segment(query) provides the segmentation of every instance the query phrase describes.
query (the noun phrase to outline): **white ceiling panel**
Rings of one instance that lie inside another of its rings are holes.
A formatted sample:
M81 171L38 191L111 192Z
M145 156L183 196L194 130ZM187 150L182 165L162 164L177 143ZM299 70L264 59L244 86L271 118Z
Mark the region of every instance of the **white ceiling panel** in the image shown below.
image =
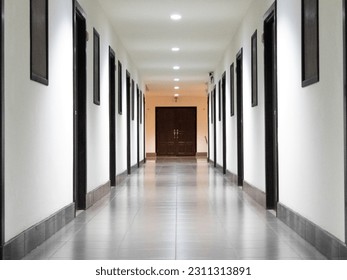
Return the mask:
M206 83L209 78L208 73L216 68L233 36L253 0L98 0L111 21L118 36L138 69L143 80L150 90L158 94L168 95L173 92L173 85L179 85L182 93L201 91L201 94L206 94ZM181 21L172 21L169 16L174 13L178 13L182 15ZM171 47L180 47L180 52L172 52ZM180 70L176 71L171 68L175 65L180 65ZM180 82L172 82L175 77L181 78Z

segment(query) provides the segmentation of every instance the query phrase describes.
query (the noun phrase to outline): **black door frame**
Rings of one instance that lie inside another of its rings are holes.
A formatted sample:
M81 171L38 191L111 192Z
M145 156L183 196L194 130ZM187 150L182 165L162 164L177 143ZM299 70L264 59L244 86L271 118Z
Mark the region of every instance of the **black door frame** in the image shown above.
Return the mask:
M86 136L87 132L86 121L86 84L87 80L86 67L86 15L82 8L76 0L74 0L73 3L73 75L73 90L74 108L73 113L74 125L73 148L74 152L73 163L73 169L74 201L76 205L75 210L84 210L86 207L87 175L87 147L86 149L87 141ZM82 63L83 72L78 67L77 55L78 41L82 41L84 45L80 46L85 49L84 54L81 65ZM81 32L81 38L78 38L77 26L78 24L78 16L82 22L82 26L85 32ZM79 79L81 79L81 83L77 83ZM79 84L82 84L82 88L79 88ZM79 94L81 90L83 94Z
M140 92L139 87L137 84L136 91L136 97L137 103L136 101L137 110L136 108L137 114L137 166L139 169L140 165Z
M126 70L126 102L127 114L126 112L127 120L127 142L126 140L127 146L127 174L130 175L131 173L131 76L128 70Z
M243 123L243 49L242 47L236 56L236 69L237 91L237 162L238 170L237 168L238 180L238 186L243 186L244 176L244 146Z
M223 149L223 174L226 174L227 166L226 168L227 162L227 154L226 135L226 72L224 72L222 76L222 81L221 87L222 93L221 91L222 105L222 131L223 137L222 141Z
M0 78L0 127L0 161L1 159L0 168L0 260L4 259L4 254L5 232L5 201L4 168L4 126L5 128L4 121L5 117L4 110L4 54L4 1L0 0L0 17L1 15L0 24L0 73L1 71Z
M211 110L210 109L210 104L211 96L210 93L207 97L207 117L208 131L207 148L208 149L207 156L207 162L210 162L210 122L209 117L210 119L210 114Z
M114 50L109 45L109 146L109 154L110 152L109 158L110 178L111 186L116 186L116 56Z
M276 1L264 15L264 75L265 97L265 155L266 161L265 165L266 185L266 205L267 209L272 209L277 210L278 196L279 191L278 182L278 119L277 96L277 42L276 33L277 29L276 16Z
M216 84L212 92L213 111L213 125L214 137L214 166L216 169L217 165L217 128L217 121L216 116L217 118L216 109Z
M143 151L144 163L146 163L146 103L145 94L143 94L143 100L140 101L143 102Z
M344 117L344 174L345 172L344 178L345 200L345 242L347 245L347 17L347 0L343 0L343 55L343 66L344 70L343 81L343 86L344 90L343 95Z

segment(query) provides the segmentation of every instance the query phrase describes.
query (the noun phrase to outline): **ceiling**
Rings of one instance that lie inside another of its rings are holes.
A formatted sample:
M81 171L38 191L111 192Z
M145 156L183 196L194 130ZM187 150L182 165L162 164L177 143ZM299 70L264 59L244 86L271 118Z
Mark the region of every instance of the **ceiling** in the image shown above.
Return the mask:
M234 34L253 0L98 0L100 4L110 19L118 36L138 70L142 79L147 87L147 94L160 95L172 95L176 93L183 95L197 95L206 94L207 84L209 77L209 73L217 67L231 41ZM170 14L179 13L183 18L178 21L170 20ZM173 52L171 47L179 47L181 51ZM172 70L175 65L180 66L180 70ZM179 78L180 82L175 82L173 78ZM178 86L181 88L175 91L174 86Z

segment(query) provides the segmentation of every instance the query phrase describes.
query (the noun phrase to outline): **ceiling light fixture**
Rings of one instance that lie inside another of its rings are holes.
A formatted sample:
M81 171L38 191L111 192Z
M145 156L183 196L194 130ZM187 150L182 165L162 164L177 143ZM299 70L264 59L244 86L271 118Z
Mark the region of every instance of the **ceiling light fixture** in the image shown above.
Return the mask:
M180 48L178 47L173 47L171 50L174 52L176 52L180 51Z
M175 78L174 80L175 82L179 82L181 80L179 78Z
M175 90L179 90L181 88L179 86L175 86L174 88Z
M182 19L182 16L179 14L172 14L170 17L172 20L177 21Z
M174 66L173 69L175 70L179 70L180 68L180 66Z

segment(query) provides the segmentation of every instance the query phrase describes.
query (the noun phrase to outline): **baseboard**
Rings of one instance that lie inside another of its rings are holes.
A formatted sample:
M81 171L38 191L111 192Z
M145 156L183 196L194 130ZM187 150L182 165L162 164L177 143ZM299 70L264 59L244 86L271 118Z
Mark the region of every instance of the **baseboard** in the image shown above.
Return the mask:
M235 174L227 170L225 175L227 179L229 179L233 184L237 185L238 183L238 176Z
M146 153L146 159L156 158L156 153Z
M248 183L249 182L244 181L243 188L244 191L254 200L264 208L266 208L266 196L265 192L262 191Z
M347 248L345 244L329 233L302 216L280 203L278 203L277 210L277 217L288 226L304 239L316 248L320 252L329 259L338 260L347 260Z
M103 197L109 193L110 191L111 186L111 182L109 180L108 182L98 187L92 191L86 194L86 209L90 208L92 206Z
M196 155L196 157L206 157L207 159L208 154L205 152L197 152Z
M72 203L54 214L46 219L31 227L9 241L4 245L4 259L9 260L19 260L36 248L53 235L74 219L75 215L75 205L76 204Z
M116 176L116 186L120 185L121 184L126 180L127 176L128 176L127 171L124 171L124 172Z

